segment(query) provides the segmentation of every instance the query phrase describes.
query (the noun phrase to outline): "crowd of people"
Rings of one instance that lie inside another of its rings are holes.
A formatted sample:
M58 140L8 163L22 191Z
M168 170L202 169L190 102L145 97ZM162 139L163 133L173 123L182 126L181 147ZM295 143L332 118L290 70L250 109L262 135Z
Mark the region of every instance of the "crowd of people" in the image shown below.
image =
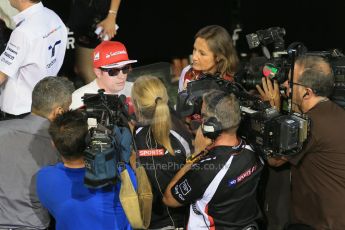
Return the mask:
M289 75L283 84L269 78L262 78L262 85L257 85L256 97L262 101L266 101L277 111L281 110L283 97L291 97L291 111L310 117L310 128L308 138L299 153L291 156L266 155L264 159L248 140L241 137L238 132L242 121L241 103L235 94L215 89L202 91L200 110L187 117L181 117L171 104L166 86L160 77L152 74L143 74L130 83L127 78L137 60L130 59L124 44L116 40L116 18L120 0L90 1L101 8L102 14L95 25L103 28L103 35L91 41L84 30L91 22L76 25L80 47L85 63L77 71L87 66L85 85L77 89L70 80L58 74L64 59L67 36L66 26L54 12L43 6L41 0L10 0L10 5L20 12L13 18L16 25L0 58L0 107L1 111L0 136L0 230L25 229L134 229L134 215L124 202L124 187L128 186L139 196L142 187L138 165L143 166L152 198L145 201L146 212L138 215L149 220L147 229L168 229L292 230L305 229L340 230L345 228L345 214L341 211L345 204L341 197L345 194L345 149L341 146L345 141L345 110L329 99L334 86L334 75L331 64L323 57L311 55L299 55L291 67ZM134 114L121 114L121 129L105 134L113 136L120 148L115 149L123 164L115 165L118 175L126 170L129 176L128 182L118 176L113 184L92 188L85 185L85 172L93 167L85 163L85 151L89 148L94 130L85 112L88 108L84 103L84 94L124 95L128 104L124 106L127 112L132 110ZM184 68L179 79L178 93L185 92L189 83L206 77L222 79L230 83L235 82L239 64L239 58L228 31L219 25L211 25L201 28L195 35L191 64ZM75 14L79 16L78 1L73 1Z

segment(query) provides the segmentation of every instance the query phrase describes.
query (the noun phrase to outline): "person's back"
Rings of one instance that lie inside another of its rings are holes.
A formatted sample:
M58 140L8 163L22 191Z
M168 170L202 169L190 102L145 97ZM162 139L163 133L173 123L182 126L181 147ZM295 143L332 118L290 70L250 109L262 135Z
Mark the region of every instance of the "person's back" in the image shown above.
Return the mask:
M35 175L42 166L56 163L58 160L56 151L51 146L50 138L48 133L49 121L41 117L33 115L29 115L23 119L18 119L0 122L0 180L0 228L4 228L14 226L23 226L44 229L49 223L48 213L39 202L36 194L35 183L36 177Z
M1 56L0 67L0 71L8 77L5 83L5 87L1 95L1 110L10 114L17 115L30 112L31 99L30 97L33 88L37 82L47 76L56 76L61 68L66 50L67 34L67 30L61 19L52 11L44 7L42 3L36 3L22 11L13 18L17 25L12 33L6 49Z
M345 229L345 214L341 211L345 205L343 197L345 193L345 150L343 145L345 142L345 110L335 104L334 102L328 100L319 103L307 113L311 120L311 129L310 140L305 150L303 160L293 159L289 161L295 165L291 168L292 178L292 217L294 223L306 223L312 226L322 229L326 227L333 229ZM311 210L306 209L306 207L316 207Z
M118 229L131 229L119 200L120 183L117 183L115 187L111 185L100 189L89 189L84 184L85 168L71 168L65 167L61 162L56 165L46 167L39 171L37 178L38 183L37 187L39 198L42 203L54 217L56 221L56 230L68 230L81 229L85 230ZM133 177L134 175L130 168L127 168Z
M131 94L133 103L135 107L135 112L138 123L135 130L134 139L138 150L137 158L143 166L151 183L153 193L152 214L149 229L173 229L185 226L185 208L173 209L167 207L162 201L163 193L170 181L180 168L185 162L187 156L189 156L192 150L191 137L184 125L172 112L169 108L167 91L163 83L159 78L149 75L145 75L136 79L133 86Z
M263 164L255 152L252 151L250 147L242 143L236 148L229 146L217 146L211 149L208 154L193 166L186 179L184 185L190 188L189 191L180 187L178 190L176 185L174 197L180 197L180 202L184 199L187 201L194 200L190 208L190 215L187 228L196 229L202 228L206 225L211 227L214 226L217 230L224 229L235 229L242 228L254 222L261 217L261 212L256 200L257 188L263 166ZM202 221L201 215L207 216L206 221ZM193 178L199 178L196 180L189 180ZM197 210L203 210L201 214Z
M49 128L49 132L63 162L52 166L47 166L39 171L37 177L37 192L39 199L43 206L47 208L54 218L56 222L56 230L82 229L84 230L123 229L131 229L130 225L122 207L119 196L120 191L121 181L117 180L115 184L105 186L96 188L89 188L84 185L85 168L84 159L84 152L87 147L86 139L89 134L86 118L80 111L70 111L59 116L56 120L52 122ZM135 188L136 187L134 172L127 164L126 166Z
M6 228L35 229L47 229L50 219L47 210L43 208L37 197L36 190L36 175L38 170L46 165L55 164L58 160L57 151L52 147L50 137L48 131L50 121L54 119L56 115L68 109L74 87L72 82L62 77L47 77L40 81L35 87L32 94L32 113L21 119L16 119L0 122L0 224L0 229Z

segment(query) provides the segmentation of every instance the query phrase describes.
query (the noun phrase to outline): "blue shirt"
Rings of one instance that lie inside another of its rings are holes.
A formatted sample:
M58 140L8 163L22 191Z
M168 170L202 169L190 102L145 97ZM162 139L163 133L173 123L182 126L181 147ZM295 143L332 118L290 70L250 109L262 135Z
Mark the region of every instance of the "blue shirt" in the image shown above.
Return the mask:
M125 214L119 199L119 194L121 183L119 182L114 186L109 186L98 189L92 189L85 187L84 182L85 168L66 168L61 162L55 165L42 168L38 173L37 178L37 192L41 202L49 211L56 220L56 230L70 230L74 229L93 230L115 229L124 230L131 229L130 225ZM136 187L136 179L133 171L127 164L126 166L135 189Z

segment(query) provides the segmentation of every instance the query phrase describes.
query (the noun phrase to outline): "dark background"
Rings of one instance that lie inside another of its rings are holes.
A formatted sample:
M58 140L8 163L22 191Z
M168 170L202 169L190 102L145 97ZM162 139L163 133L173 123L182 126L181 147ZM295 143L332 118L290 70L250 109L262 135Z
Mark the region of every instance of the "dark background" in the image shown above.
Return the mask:
M204 26L212 24L218 24L225 27L231 35L236 25L240 24L243 30L237 48L239 52L249 52L248 46L245 39L246 34L277 26L285 28L286 32L285 39L286 46L293 42L298 41L304 43L310 51L328 50L334 48L338 48L343 51L345 50L345 28L344 21L345 0L332 0L319 2L304 0L275 1L271 0L213 0L209 1L185 0L164 1L152 0L143 1L123 0L119 10L117 21L120 27L116 39L124 43L128 50L130 58L139 60L138 66L161 61L169 61L174 57L179 57L191 54L195 33ZM43 0L43 4L56 11L67 23L69 12L69 4L71 0Z

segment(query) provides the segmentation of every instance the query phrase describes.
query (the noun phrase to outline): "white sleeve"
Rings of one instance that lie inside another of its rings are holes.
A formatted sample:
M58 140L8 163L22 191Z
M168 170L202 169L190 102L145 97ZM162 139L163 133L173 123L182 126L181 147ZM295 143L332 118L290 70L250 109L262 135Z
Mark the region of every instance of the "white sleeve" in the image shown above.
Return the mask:
M84 104L81 97L85 95L83 94L82 94L80 90L77 90L72 93L72 102L69 108L72 110L74 110L80 108Z
M182 71L179 79L179 85L178 92L180 92L184 90L184 82L185 76L188 70L191 69L191 65L186 66Z
M9 78L14 78L18 76L18 72L20 68L21 67L25 65L25 57L27 54L27 52L33 52L29 50L29 45L27 42L26 36L23 32L16 30L14 30L11 35L6 48L0 57L0 71L6 74Z

